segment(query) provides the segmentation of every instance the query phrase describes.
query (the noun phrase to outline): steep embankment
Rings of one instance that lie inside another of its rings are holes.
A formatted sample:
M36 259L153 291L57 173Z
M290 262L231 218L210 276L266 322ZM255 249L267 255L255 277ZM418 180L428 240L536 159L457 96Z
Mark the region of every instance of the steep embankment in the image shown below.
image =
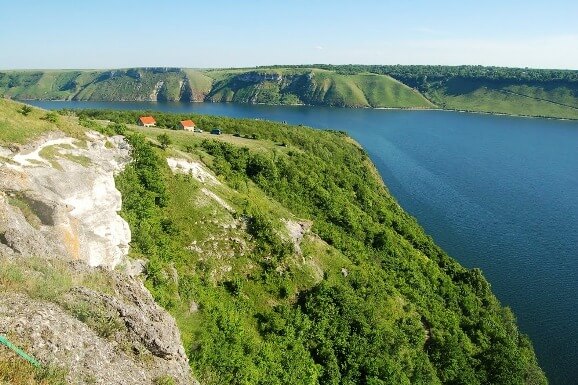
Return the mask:
M2 96L18 99L30 99L67 100L72 98L79 90L95 81L99 75L101 71L77 71L55 70L47 71L11 71L3 72L0 76L0 87Z
M578 119L578 71L547 70L470 66L399 66L319 65L219 70L215 69L201 70L170 68L149 68L97 71L0 71L0 95L17 99L50 99L104 101L173 101L190 102L195 101L282 104L301 104L346 107L401 108L437 108L518 115Z
M374 74L342 75L332 71L313 69L279 70L223 70L201 71L186 69L155 68L101 71L13 71L0 73L0 95L18 99L49 99L111 101L202 101L279 104L302 104L359 107L431 107L434 106L416 91L387 76Z
M34 99L59 100L126 101L195 101L206 93L203 83L199 79L203 76L197 75L195 71L184 71L179 69L165 68L153 68L151 69L132 69L97 71L9 71L0 74L0 92L3 96L21 100ZM193 92L191 85L200 85L201 89Z
M269 122L204 116L156 114L158 121L171 128L182 118L191 118L202 128L221 127L223 135L131 126L140 112L100 111L79 112L83 119L111 120L127 124L134 160L116 180L123 195L123 214L133 230L132 255L147 259L147 284L156 299L176 317L194 373L203 384L320 384L385 383L542 384L546 381L536 362L530 341L518 331L513 314L499 304L479 269L466 270L443 252L399 206L390 195L363 150L343 133L308 129ZM165 149L156 144L160 136L165 144L171 142Z
M0 94L17 99L48 99L114 101L200 101L279 104L303 104L351 107L428 107L434 106L417 92L388 76L372 74L341 75L332 71L313 69L283 70L256 70L200 71L188 69L154 68L101 71L71 71L23 72L13 71L0 74Z
M162 381L183 384L190 383L188 363L174 319L158 306L137 276L142 272L142 264L126 259L131 235L128 224L117 214L121 209L121 196L115 185L115 177L130 160L130 148L121 136L106 137L81 127L76 118L47 112L0 99L0 334L36 357L43 367L37 370L0 345L0 382L14 384L42 383L107 384L156 384Z
M433 105L417 92L401 83L385 75L369 74L344 75L331 71L311 68L295 70L285 69L267 69L243 71L206 71L207 76L215 77L215 84L206 98L211 101L226 102L280 104L295 104L324 105L346 107L394 107L409 108L432 107Z

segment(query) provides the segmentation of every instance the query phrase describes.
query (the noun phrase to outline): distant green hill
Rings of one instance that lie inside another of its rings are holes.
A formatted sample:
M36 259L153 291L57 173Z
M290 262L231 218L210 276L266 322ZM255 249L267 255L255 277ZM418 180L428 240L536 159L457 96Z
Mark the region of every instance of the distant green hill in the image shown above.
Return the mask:
M429 95L432 101L443 108L450 109L535 116L554 117L573 119L578 119L578 84L565 84L561 82L553 82L546 84L533 83L521 84L506 81L500 82L475 79L460 79L456 78L446 82L435 88Z
M29 99L68 100L112 101L189 101L194 100L191 85L196 83L189 80L189 74L181 69L165 68L148 68L146 69L132 69L97 71L12 71L0 73L0 93L7 97L24 100Z
M0 93L6 97L21 99L69 99L78 92L81 88L94 81L98 76L98 72L94 71L9 71L0 73Z
M344 107L387 108L435 108L518 115L578 119L578 71L548 70L471 66L405 66L315 65L311 66L278 66L240 69L209 69L203 70L172 68L147 68L112 70L94 70L8 71L0 72L0 95L20 100L33 99L105 101L144 101L219 102L322 105Z
M206 75L214 77L215 81L213 88L207 97L208 101L251 103L324 105L346 107L382 107L423 108L434 106L418 92L388 76L366 73L351 75L345 75L332 71L312 68L303 70L279 69L263 69L240 72L235 70L231 71L209 71Z

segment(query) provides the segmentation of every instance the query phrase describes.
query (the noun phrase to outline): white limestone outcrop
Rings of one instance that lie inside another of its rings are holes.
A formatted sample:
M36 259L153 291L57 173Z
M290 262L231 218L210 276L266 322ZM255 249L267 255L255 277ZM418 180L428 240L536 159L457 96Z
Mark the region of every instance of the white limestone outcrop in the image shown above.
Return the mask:
M131 237L129 226L118 214L121 208L121 195L115 186L114 176L130 161L130 148L121 136L108 138L95 132L89 132L86 142L61 136L45 138L8 154L4 152L4 158L0 158L0 252L27 255L53 255L75 260L83 260L91 266L102 266L113 267L120 263L127 254Z
M216 177L209 172L204 166L197 162L191 161L185 159L179 158L167 158L167 163L173 172L178 173L190 174L197 180L203 183L218 185L220 184Z

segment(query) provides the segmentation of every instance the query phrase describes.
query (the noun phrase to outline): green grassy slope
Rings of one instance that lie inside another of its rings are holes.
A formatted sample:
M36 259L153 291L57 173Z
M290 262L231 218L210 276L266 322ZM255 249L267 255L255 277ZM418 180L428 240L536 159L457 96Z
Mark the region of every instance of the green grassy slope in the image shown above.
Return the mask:
M350 65L342 66L319 65L315 66L300 66L202 70L170 68L147 68L99 71L0 71L0 95L16 99L51 99L105 101L195 101L282 104L299 104L347 107L400 108L437 108L518 115L578 119L578 75L573 71L525 69L472 66L364 66Z
M222 101L248 103L293 104L301 103L315 105L325 105L347 107L412 107L417 108L434 106L414 90L387 76L372 74L345 75L326 70L314 69L291 70L287 69L260 69L249 71L210 71L207 75L215 77L215 85L208 97L212 101Z
M0 145L19 144L24 144L52 131L61 131L73 137L79 137L83 135L84 130L78 123L78 118L71 116L63 116L30 106L30 111L26 115L22 112L23 104L5 99L0 99Z
M357 75L370 73L390 76L402 83L418 91L439 108L519 115L577 119L575 108L578 104L578 71L542 69L470 66L380 65L317 65L317 68L353 77ZM291 66L283 70L305 69L309 66Z
M249 69L204 71L188 69L129 69L92 72L88 71L13 71L0 74L0 95L18 99L47 99L113 101L146 101L150 100L171 101L202 101L281 104L306 104L357 107L432 107L431 103L414 90L387 76L371 74L361 74L353 76L339 74L333 71L314 69L271 69L258 71Z
M97 73L88 71L12 71L4 73L0 73L0 93L7 97L19 99L69 99L81 88L94 79Z
M81 100L106 101L190 101L193 96L191 89L192 85L202 84L198 75L194 76L191 84L186 73L179 69L163 68L147 68L143 69L112 70L106 71L14 71L0 72L0 95L16 99ZM204 87L201 92L207 92Z
M123 194L123 214L133 229L132 256L148 259L146 283L156 299L176 316L195 376L204 384L513 384L546 384L528 339L519 333L512 313L500 305L480 271L465 269L438 248L415 221L401 209L385 187L364 151L343 133L315 130L270 122L195 115L156 114L158 123L169 128L185 117L192 118L203 128L222 127L223 136L153 128L143 129L130 125L142 111L80 111L82 119L106 119L129 125L135 160L116 181ZM174 175L166 165L165 157L183 158L208 167L217 175L219 184L206 184L189 175ZM300 243L300 253L289 239L285 220L313 224ZM172 144L164 151L156 145L159 135L167 134ZM227 209L206 194L206 189L219 196L233 209Z
M353 81L364 93L369 105L373 107L399 107L403 108L422 107L433 107L433 104L426 99L420 94L402 83L399 82L386 76L371 74L365 74L363 75L354 75Z
M177 69L130 69L128 70L114 70L102 72L95 81L89 84L72 97L75 100L100 100L123 101L177 101L181 99L181 89L186 81L183 72Z
M433 87L428 94L432 100L441 107L451 109L509 114L533 116L555 117L573 119L578 119L578 85L567 83L535 84L519 84L511 82L496 82L471 79L453 79Z
M214 80L205 73L201 71L197 70L189 69L183 69L183 71L186 75L190 85L192 94L192 101L203 101L205 97L210 91Z

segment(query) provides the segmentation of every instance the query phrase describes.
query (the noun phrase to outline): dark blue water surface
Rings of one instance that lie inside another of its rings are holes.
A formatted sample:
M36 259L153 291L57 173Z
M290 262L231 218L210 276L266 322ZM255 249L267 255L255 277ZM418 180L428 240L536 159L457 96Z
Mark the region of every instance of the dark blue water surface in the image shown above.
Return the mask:
M31 103L48 109L73 108L147 109L175 112L189 112L247 118L260 118L316 127L344 130L364 146L376 165L389 189L403 207L418 219L421 224L446 251L466 267L481 267L503 304L512 308L518 319L521 330L532 338L540 363L553 384L578 384L578 122L574 122L437 111L413 111L223 104L48 102Z

